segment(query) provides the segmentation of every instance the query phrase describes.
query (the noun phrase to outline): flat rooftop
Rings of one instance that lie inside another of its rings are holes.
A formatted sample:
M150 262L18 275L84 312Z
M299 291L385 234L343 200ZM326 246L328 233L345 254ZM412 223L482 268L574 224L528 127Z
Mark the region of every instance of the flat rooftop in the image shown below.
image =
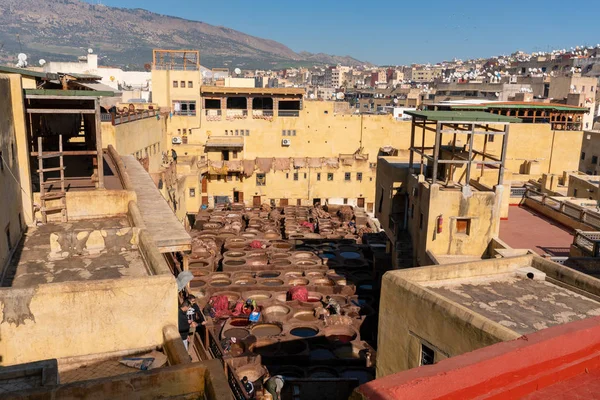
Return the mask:
M530 279L524 276L519 276L516 272L467 278L425 282L421 284L432 291L520 334L527 334L556 325L600 315L600 303L590 298L561 287L542 279Z
M48 283L109 279L148 276L148 269L137 247L137 228L132 228L126 218L117 217L64 223L53 223L29 228L10 262L2 281L2 287L26 288Z
M405 114L412 116L414 120L418 120L442 122L450 122L454 121L461 122L471 122L508 123L518 123L523 122L518 118L505 116L497 114L494 114L483 111L406 111Z
M501 221L500 226L500 239L514 249L530 249L541 255L548 254L559 257L569 255L570 247L573 242L573 234L568 229L557 223L545 217L538 214L534 211L525 207L510 207L509 210L508 220Z

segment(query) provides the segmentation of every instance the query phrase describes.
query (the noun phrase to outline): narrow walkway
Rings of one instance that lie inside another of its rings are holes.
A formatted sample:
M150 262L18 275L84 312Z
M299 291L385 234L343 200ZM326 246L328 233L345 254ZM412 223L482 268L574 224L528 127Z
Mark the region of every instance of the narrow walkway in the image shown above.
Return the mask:
M130 178L133 188L137 195L137 203L148 232L161 253L191 250L191 237L177 218L168 204L161 194L150 176L133 156L130 155L121 157L126 168L126 171Z
M513 248L518 249L530 249L541 255L547 254L560 257L569 255L570 246L573 241L573 234L563 226L527 208L518 206L520 207L510 207L508 220L500 222L500 239Z

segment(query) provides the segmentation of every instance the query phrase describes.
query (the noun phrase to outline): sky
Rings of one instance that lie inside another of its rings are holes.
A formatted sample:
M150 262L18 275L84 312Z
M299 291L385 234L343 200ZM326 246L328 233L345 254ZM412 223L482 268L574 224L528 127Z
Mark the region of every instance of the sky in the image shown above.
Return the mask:
M577 45L595 46L600 40L600 25L597 18L600 2L589 1L570 7L568 2L551 0L541 1L480 1L462 0L397 1L319 0L304 0L300 2L265 0L230 0L226 1L184 0L173 1L157 0L84 0L90 3L100 3L109 6L146 9L150 11L227 27L255 36L276 40L296 51L320 52L338 55L347 55L380 65L396 65L416 63L433 63L454 58L464 59L509 54L518 50L529 52L573 47Z

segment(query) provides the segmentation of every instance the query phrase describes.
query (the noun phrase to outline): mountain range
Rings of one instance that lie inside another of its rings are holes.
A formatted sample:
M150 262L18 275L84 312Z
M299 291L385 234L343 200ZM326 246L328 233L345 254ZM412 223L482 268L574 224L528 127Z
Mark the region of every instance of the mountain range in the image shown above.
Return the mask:
M361 65L366 63L347 56L337 56L320 53L296 52L278 42L253 36L228 28L155 13L141 9L129 9L90 4L80 0L0 0L0 63L16 63L16 55L21 52L26 53L30 60L72 61L75 57L85 55L87 49L91 48L101 56L100 64L123 67L127 69L141 69L144 64L151 62L152 49L200 49L201 64L207 67L239 67L243 69L277 69L292 66L305 66L327 64Z

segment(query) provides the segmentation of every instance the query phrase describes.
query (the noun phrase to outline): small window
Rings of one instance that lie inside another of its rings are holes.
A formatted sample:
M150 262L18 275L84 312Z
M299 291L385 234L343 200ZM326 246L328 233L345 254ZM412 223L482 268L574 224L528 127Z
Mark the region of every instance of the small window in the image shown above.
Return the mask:
M296 130L292 130L292 136L296 136Z
M196 193L195 192L195 188L190 188L189 191L189 197L195 197Z
M347 172L346 172L344 177L345 181L351 181L351 173Z
M282 130L282 136L287 136L287 131L286 130Z
M173 81L173 88L178 88L178 81Z
M321 173L317 173L316 180L319 181L321 180Z
M494 139L495 135L491 134L489 134L488 137L488 142L494 142Z
M346 198L343 199L343 204L346 205L348 204L348 199Z
M578 191L577 189L574 189L574 192L573 197L577 197Z
M186 135L187 133L187 128L183 128L183 134Z
M585 152L581 152L581 160L585 160L586 154Z
M232 153L232 157L233 159L237 159L238 157L238 153L237 151L233 151Z
M256 174L256 185L259 186L265 186L266 184L266 175L264 174Z
M228 135L229 133L229 131L227 130L225 130L225 135Z
M245 131L245 136L249 136L250 135L250 131L248 130Z
M178 136L179 135L181 135L181 129L177 129Z
M304 173L304 179L307 179L307 173Z
M286 179L289 179L289 173L286 173Z
M363 173L359 172L357 173L356 174L356 180L358 181L362 181L362 174Z
M470 229L471 219L465 218L460 218L456 219L456 230L458 234L462 234L469 235L470 233Z
M186 86L185 81L181 81L180 83L180 87L183 88L187 87Z
M235 132L235 136L239 136L239 130L236 129Z
M421 357L420 364L421 366L428 365L432 365L434 364L435 354L434 350L430 348L424 344L421 344Z
M193 82L192 81L188 81L188 88L193 88Z
M592 164L596 165L597 163L598 165L598 156L593 155L592 158Z
M302 204L301 199L297 199L297 206L301 206Z
M297 172L293 174L293 177L294 181L298 181L299 175Z
M329 181L333 181L334 175L333 173L328 173L327 176L327 180Z

